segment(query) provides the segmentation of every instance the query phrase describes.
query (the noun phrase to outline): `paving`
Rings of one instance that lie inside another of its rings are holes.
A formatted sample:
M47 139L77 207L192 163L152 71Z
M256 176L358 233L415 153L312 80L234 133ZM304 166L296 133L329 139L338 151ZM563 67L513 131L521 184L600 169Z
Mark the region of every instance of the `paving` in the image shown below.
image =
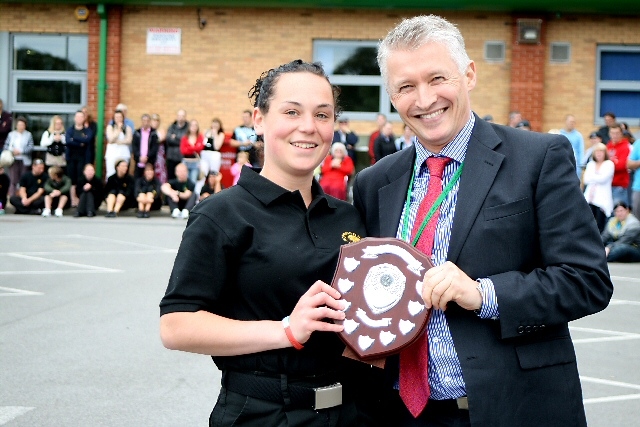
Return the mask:
M8 214L0 217L0 426L188 426L205 425L218 393L220 374L207 356L165 350L160 341L158 330L158 304L163 294L186 221L170 218L165 209L150 219L137 219L131 212L118 218L46 218ZM614 299L608 308L601 313L573 322L571 327L577 353L588 420L591 427L636 427L640 418L640 370L638 366L640 347L640 264L610 264L615 288Z

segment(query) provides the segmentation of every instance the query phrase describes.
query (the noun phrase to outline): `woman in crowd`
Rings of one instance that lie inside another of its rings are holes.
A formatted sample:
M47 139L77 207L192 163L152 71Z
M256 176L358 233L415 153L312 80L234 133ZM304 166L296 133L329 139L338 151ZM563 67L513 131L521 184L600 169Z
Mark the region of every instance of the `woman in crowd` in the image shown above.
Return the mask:
M341 200L347 200L347 181L354 171L354 165L352 160L347 154L346 146L339 142L335 142L331 147L331 153L327 156L322 165L321 172L321 177L319 182L325 193Z
M63 211L70 197L70 193L72 182L70 178L64 175L63 169L59 166L53 166L48 169L49 178L45 183L44 187L45 191L45 207L41 215L44 217L48 217L51 215L52 209L55 209L55 217L63 217Z
M180 144L180 150L183 157L183 163L187 165L189 180L195 183L198 181L200 172L200 155L204 147L204 135L200 133L199 126L197 120L191 120L189 124L189 128L186 134L182 138Z
M90 129L92 137L89 142L89 146L87 152L87 156L85 164L95 164L96 146L97 124L89 110L87 106L84 106L81 110L85 116L85 121L84 123L85 127Z
M166 294L161 303L161 338L167 348L211 355L222 372L222 388L210 418L210 426L358 426L367 425L365 412L359 413L355 401L371 391L371 366L341 356L344 347L336 333L343 327L332 323L330 319L345 319L340 294L326 283L331 281L345 233L355 237L364 235L365 229L356 211L350 204L327 197L314 179L314 170L326 157L333 137L337 92L329 82L320 65L296 60L263 74L250 93L254 101L254 120L256 133L264 137L264 166L260 172L244 167L238 185L209 197L193 209L176 258ZM313 409L314 389L337 384L342 383L342 404L332 401L325 409Z
M129 164L131 157L132 129L124 124L124 115L122 111L116 110L113 116L112 123L107 126L106 130L107 146L105 154L105 158L106 174L107 178L111 176L116 172L114 165L120 160L125 160Z
M111 218L115 218L122 209L127 209L135 204L134 191L134 183L133 179L128 173L128 161L119 159L115 165L115 173L108 178L105 188L107 209L107 213L104 217Z
M220 150L224 142L225 135L221 121L218 117L212 120L211 126L205 133L204 147L201 153L201 161L200 166L203 173L206 177L212 170L217 172L220 170L221 162L221 155Z
M62 118L57 115L55 115L51 118L49 128L43 132L41 139L40 146L47 147L47 152L45 156L45 165L49 167L54 166L58 166L63 168L66 166L65 149L65 130Z
M585 190L584 194L595 218L600 232L604 229L607 219L611 215L613 208L612 188L611 188L615 165L609 159L606 145L599 143L593 147L592 158L593 161L588 162L583 177L583 182L585 186Z
M95 176L95 169L93 164L86 164L83 170L83 175L79 180L76 189L78 193L79 201L74 217L80 217L85 216L90 217L94 217L103 199L103 185L101 180Z
M155 114L151 114L151 127L156 130L158 137L158 152L154 166L156 176L161 184L165 183L167 181L166 160L166 153L165 142L166 134L165 130L161 128L160 123L160 115L153 113Z
M607 256L607 261L612 262L640 262L640 221L631 213L628 205L624 202L617 202L614 208L614 215L607 224L605 229L602 234L602 238Z
M11 184L9 191L9 197L15 195L17 187L21 177L28 169L31 165L31 155L34 144L33 138L31 132L27 130L27 121L25 117L19 116L16 121L15 129L8 134L4 149L9 151L13 154L14 161L9 170L9 176Z
M136 200L138 204L137 218L150 218L150 211L160 209L162 204L160 188L160 184L158 180L155 176L155 172L153 164L147 162L142 176L137 179L135 185L135 190Z

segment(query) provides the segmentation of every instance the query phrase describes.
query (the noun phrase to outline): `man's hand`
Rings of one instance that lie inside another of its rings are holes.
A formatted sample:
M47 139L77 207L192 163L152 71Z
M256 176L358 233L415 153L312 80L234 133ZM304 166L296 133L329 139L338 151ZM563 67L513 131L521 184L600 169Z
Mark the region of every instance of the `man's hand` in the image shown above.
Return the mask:
M425 303L428 308L432 307L436 309L446 310L447 303L451 301L455 302L461 307L467 310L476 310L481 308L482 304L482 296L477 289L478 282L468 277L461 269L451 262L448 261L442 265L431 268L426 273L423 281L422 296Z
M24 196L21 200L22 205L25 206L25 207L30 205L31 204L31 200L29 198L25 197Z

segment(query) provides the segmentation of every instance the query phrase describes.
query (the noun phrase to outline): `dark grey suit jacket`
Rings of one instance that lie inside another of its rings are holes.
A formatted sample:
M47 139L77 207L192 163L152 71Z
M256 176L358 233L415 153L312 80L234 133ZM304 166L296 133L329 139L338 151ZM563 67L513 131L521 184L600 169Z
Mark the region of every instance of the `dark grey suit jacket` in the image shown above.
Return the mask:
M599 311L607 306L613 291L603 248L594 219L581 192L575 170L572 149L566 137L525 131L488 123L476 117L475 126L469 143L460 184L447 259L458 266L471 278L490 278L495 286L500 316L499 320L485 320L453 303L448 304L446 315L466 383L472 426L532 426L586 426L575 354L568 328L568 322ZM354 203L366 224L368 236L395 236L415 159L415 147L386 157L357 175L354 185Z

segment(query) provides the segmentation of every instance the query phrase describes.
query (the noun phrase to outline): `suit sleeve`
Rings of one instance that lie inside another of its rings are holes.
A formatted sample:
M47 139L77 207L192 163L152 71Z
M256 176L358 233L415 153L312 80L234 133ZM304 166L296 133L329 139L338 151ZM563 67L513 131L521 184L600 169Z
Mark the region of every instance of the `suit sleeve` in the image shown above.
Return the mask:
M539 262L529 270L511 271L489 276L494 284L500 311L501 338L517 337L532 330L566 323L602 310L608 305L613 289L610 279L602 241L576 179L572 148L564 138L555 138L548 146L536 180L532 180L537 236L537 242L523 241L519 244L528 245L525 250L536 252Z

